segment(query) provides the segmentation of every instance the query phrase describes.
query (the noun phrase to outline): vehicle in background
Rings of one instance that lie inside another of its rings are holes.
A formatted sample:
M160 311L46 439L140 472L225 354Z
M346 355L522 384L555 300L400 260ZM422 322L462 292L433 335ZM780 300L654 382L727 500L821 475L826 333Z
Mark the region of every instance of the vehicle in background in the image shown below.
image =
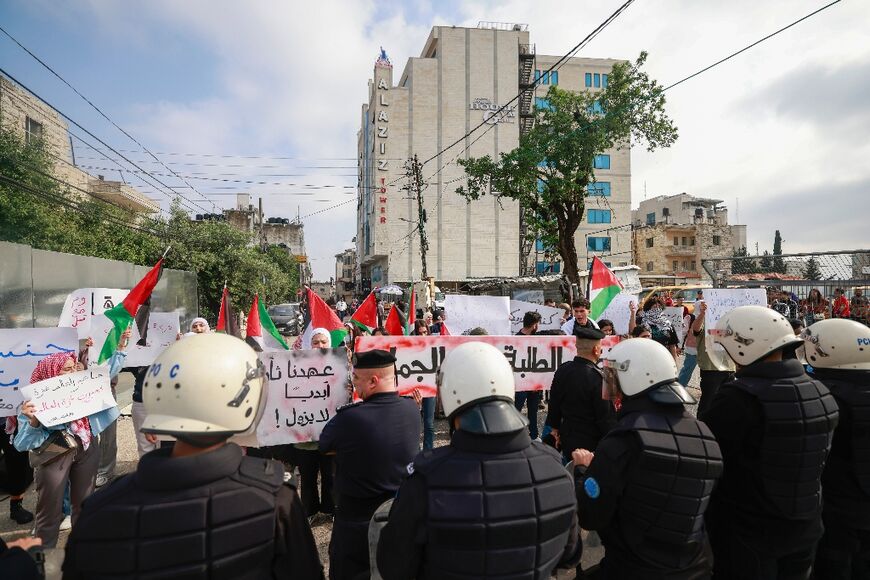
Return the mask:
M267 311L278 331L283 334L294 335L298 335L301 331L303 324L303 317L300 305L299 303L287 303L269 306Z
M435 285L433 277L426 280L422 280L414 282L415 301L417 309L443 309L445 304L445 298L439 287Z
M679 297L683 299L683 305L688 309L689 313L693 313L698 290L703 290L712 288L712 284L695 284L693 285L671 286L657 286L643 289L639 294L639 298L638 307L641 308L646 301L655 294L662 296L669 292L673 300Z

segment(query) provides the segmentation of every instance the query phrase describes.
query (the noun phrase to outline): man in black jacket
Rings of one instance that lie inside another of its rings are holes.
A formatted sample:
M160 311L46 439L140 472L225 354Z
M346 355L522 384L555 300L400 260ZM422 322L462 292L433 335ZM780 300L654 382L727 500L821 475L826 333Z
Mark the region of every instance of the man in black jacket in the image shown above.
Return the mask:
M820 480L838 418L837 404L824 384L807 376L801 363L795 359L784 360L784 355L804 342L795 335L787 319L773 310L758 306L741 306L722 316L713 332L713 340L721 345L738 366L735 379L722 385L709 408L701 417L716 437L725 463L725 473L714 494L708 520L715 560L715 576L733 579L809 579L816 545L822 534Z
M837 401L840 412L840 420L834 435L830 453L822 477L824 534L818 546L814 568L815 577L821 579L845 579L870 578L870 328L852 320L830 319L815 323L804 331L806 361L813 367L813 378L822 381Z
M598 329L578 327L573 331L576 339L577 355L573 360L562 364L554 375L550 393L549 409L546 424L550 426L557 444L562 450L564 463L570 462L572 450L581 448L594 451L598 442L610 429L615 423L615 412L611 401L602 400L602 374L596 365L602 352L601 341L605 334Z

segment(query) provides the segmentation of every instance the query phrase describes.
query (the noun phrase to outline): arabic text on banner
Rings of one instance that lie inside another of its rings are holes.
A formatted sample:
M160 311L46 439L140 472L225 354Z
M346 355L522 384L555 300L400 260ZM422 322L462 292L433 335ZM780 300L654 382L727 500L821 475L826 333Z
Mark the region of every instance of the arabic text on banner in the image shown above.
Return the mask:
M91 335L91 322L93 317L103 315L105 311L112 308L122 301L129 294L129 289L93 288L83 288L72 291L67 297L58 323L58 327L69 327L77 329L79 339L84 339Z
M115 406L116 402L111 392L108 369L104 367L93 367L89 369L74 373L56 376L21 388L23 399L32 401L36 407L35 415L43 425L49 427L72 421Z
M516 300L510 300L510 307L511 334L516 334L523 328L523 319L526 313L531 311L538 312L541 316L541 320L539 326L539 330L555 330L561 327L564 310L534 303Z
M136 323L131 324L132 335L126 348L127 356L124 363L124 367L147 366L153 363L159 354L169 346L175 342L179 331L179 316L177 312L167 313L156 313L152 312L149 317L147 337L145 347L137 344L141 338ZM112 322L103 314L91 317L90 336L95 343L89 350L89 361L96 361L110 331L113 327Z
M514 372L515 386L516 391L546 390L550 388L554 372L562 363L572 360L576 353L576 343L574 337L564 336L365 336L356 340L356 351L360 352L375 349L392 351L397 359L396 365L400 395L410 395L416 387L424 397L436 396L436 374L441 362L451 350L466 342L483 342L494 346L504 353Z
M318 349L291 351L266 351L259 355L266 368L268 380L268 393L265 409L257 428L256 437L260 445L265 446L318 440L323 427L336 413L336 409L350 400L349 385L349 365L346 347L340 347L335 349Z
M759 288L743 288L739 289L704 289L704 301L707 305L704 325L707 330L715 329L720 319L730 311L740 306L752 305L767 306L766 290ZM708 331L705 338L708 352L713 351L724 357L724 350L718 343L714 343Z
M23 400L19 388L29 384L31 375L39 360L51 354L62 352L76 353L78 346L78 338L75 328L21 328L19 329L0 329L0 417L15 415Z

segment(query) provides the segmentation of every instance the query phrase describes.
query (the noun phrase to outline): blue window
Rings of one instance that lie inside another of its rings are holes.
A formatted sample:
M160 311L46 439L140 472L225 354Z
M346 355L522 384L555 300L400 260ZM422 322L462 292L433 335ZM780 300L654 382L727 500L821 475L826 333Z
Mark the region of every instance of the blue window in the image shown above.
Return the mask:
M589 115L600 114L604 114L604 110L599 100L595 100L592 104L587 107L587 112Z
M602 86L603 88L607 88L608 84L608 75L606 74L602 74L601 76L602 82Z
M536 264L536 273L539 274L556 273L560 273L561 262L555 262L537 261Z
M534 80L535 82L539 81L539 80L541 76L541 71L537 69L534 72Z
M538 178L537 183L537 189L539 193L543 193L545 189L545 183L543 179Z
M587 191L589 196L602 196L607 197L611 196L611 182L595 182L588 185Z
M535 105L536 109L543 110L553 110L549 100L545 98L539 97L535 97Z
M536 82L540 80L540 84L545 85L550 84L550 73L548 72L537 69L535 71L535 80ZM557 73L554 73L557 80Z
M593 75L594 82L593 80L593 85L596 89L601 87L601 76L598 72Z
M595 155L594 162L594 169L610 169L610 155L606 154Z
M592 73L585 73L585 87L589 88L592 87Z
M655 225L656 223L656 215L655 211L650 213L646 214L646 221L647 225Z
M551 79L551 83L554 85L558 85L558 71L553 71L550 73Z
M593 224L607 223L611 223L612 219L612 214L611 210L591 209L587 211L588 223Z
M591 251L609 251L611 247L611 237L587 237L587 249Z

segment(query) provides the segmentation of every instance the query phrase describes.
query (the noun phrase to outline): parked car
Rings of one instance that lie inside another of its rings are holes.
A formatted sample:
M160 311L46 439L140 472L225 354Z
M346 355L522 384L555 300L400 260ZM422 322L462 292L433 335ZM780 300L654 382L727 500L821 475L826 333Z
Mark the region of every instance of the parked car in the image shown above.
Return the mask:
M303 323L303 317L299 303L287 303L269 306L267 310L269 315L279 332L283 334L298 335L301 331Z

